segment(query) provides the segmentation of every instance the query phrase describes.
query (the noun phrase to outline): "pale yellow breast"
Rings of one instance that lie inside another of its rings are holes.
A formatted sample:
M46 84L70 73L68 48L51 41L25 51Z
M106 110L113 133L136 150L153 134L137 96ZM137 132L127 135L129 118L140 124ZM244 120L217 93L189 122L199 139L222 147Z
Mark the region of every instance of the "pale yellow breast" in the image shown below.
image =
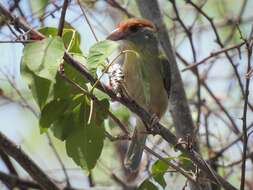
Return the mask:
M124 81L125 87L129 95L140 105L152 114L155 113L159 118L163 115L166 110L168 102L168 97L163 85L163 81L162 76L160 70L158 61L161 61L157 58L151 58L148 60L141 60L137 58L135 54L127 54L124 63L123 67L124 77ZM148 80L150 88L149 90L149 94L145 94L142 75L141 73L140 64L144 64L147 69L148 75Z
M147 109L147 102L145 98L144 93L143 80L141 76L141 71L139 66L137 65L140 64L139 60L136 58L134 54L127 54L125 57L124 66L123 64L124 80L124 85L129 95L140 105L144 108Z

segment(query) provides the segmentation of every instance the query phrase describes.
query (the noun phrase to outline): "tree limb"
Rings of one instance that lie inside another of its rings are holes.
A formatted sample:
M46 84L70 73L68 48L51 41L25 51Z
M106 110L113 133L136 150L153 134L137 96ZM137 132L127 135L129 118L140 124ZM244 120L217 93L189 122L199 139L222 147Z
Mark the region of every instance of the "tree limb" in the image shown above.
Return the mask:
M52 180L41 170L37 164L28 157L25 153L3 134L0 131L0 149L4 151L7 154L14 158L30 175L41 187L45 189L56 190L60 190Z

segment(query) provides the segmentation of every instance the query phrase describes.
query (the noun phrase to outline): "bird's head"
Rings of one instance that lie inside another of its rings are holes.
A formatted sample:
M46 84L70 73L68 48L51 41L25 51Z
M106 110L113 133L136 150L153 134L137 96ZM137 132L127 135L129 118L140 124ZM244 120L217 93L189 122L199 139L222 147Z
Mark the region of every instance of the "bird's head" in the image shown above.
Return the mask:
M154 24L150 21L145 19L137 18L132 18L121 22L117 25L116 29L112 31L110 35L106 38L113 41L120 41L118 40L129 41L135 43L144 43L147 41L152 41L156 39L154 34L157 30L157 29Z

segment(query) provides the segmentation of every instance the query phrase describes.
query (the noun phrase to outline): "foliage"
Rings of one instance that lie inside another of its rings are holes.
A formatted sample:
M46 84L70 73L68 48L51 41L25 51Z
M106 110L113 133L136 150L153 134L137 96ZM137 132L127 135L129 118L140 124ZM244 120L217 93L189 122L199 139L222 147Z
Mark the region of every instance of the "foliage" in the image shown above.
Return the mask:
M69 65L63 61L63 56L66 48L68 52L73 54L74 58L80 61L90 68L95 68L103 65L105 60L116 48L115 44L107 41L99 42L92 47L88 56L87 63L80 49L80 34L69 25L65 24L62 38L57 36L57 29L52 27L45 27L38 30L46 36L45 39L25 45L23 52L22 67L22 75L32 92L33 96L41 111L40 120L40 128L42 133L47 131L50 128L58 139L65 141L67 154L80 166L89 171L94 168L103 148L104 138L104 121L108 115L109 104L108 100L102 98L96 102L93 102L84 94L88 92L87 82L84 77ZM66 81L58 71L60 67L64 67L64 75L81 87L87 91L83 94L81 90ZM96 94L100 93L96 91Z

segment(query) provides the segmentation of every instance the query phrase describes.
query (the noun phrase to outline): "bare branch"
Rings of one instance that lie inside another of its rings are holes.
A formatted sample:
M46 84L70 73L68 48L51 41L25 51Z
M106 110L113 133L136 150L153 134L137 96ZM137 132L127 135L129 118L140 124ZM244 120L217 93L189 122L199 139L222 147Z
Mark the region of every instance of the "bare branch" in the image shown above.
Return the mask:
M57 190L61 190L56 185L33 161L19 148L10 140L3 134L0 131L0 149L4 151L4 152L12 157L24 168L39 185L45 189Z
M64 0L62 8L61 15L58 27L58 36L62 36L63 28L64 28L65 18L66 13L69 1L70 0Z

